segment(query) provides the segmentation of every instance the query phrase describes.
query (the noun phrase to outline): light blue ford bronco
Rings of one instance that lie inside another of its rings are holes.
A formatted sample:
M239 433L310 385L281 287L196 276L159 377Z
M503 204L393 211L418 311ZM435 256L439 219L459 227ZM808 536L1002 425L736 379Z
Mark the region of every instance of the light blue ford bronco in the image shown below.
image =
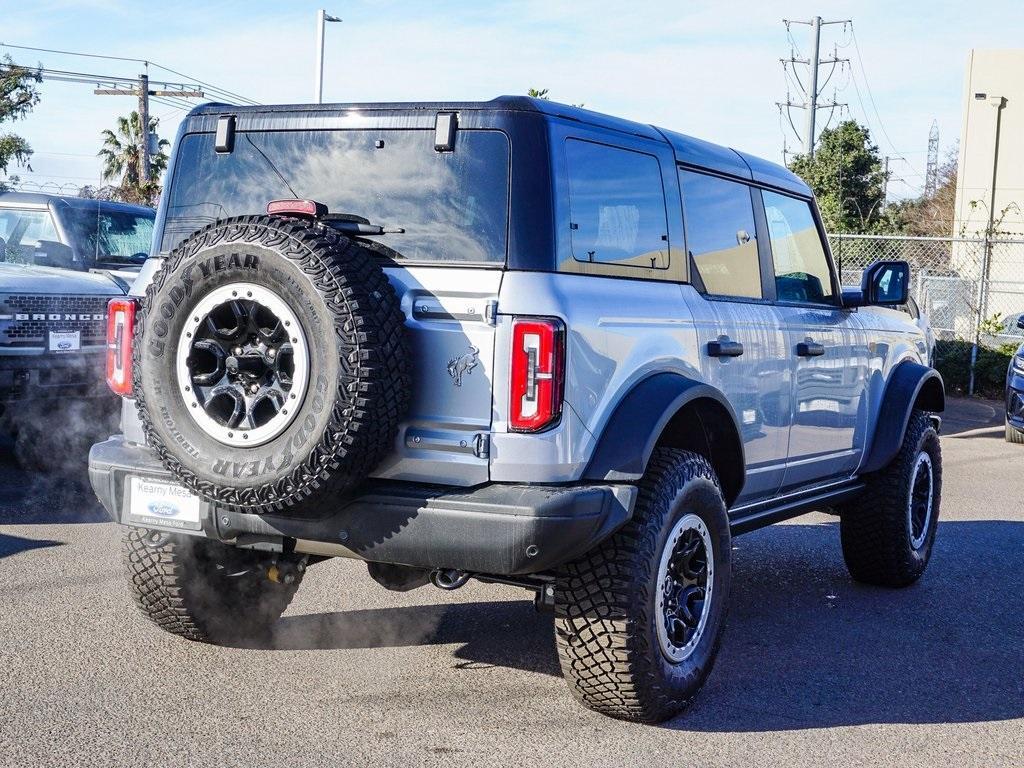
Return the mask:
M924 335L902 311L911 276L902 261L873 264L857 288L841 288L811 191L780 165L672 132L546 101L505 96L488 102L196 108L182 124L157 218L155 248L130 298L110 303L108 380L124 400L122 433L91 449L90 481L113 518L125 526L126 561L138 605L161 628L194 640L221 642L270 634L312 564L337 556L365 560L371 578L390 589L458 588L470 579L526 587L553 613L559 656L569 688L584 705L615 717L655 722L677 714L703 686L719 646L730 593L732 536L816 509L839 515L843 553L853 579L889 587L906 586L921 577L932 551L942 490L938 415L945 406L942 379L928 365Z

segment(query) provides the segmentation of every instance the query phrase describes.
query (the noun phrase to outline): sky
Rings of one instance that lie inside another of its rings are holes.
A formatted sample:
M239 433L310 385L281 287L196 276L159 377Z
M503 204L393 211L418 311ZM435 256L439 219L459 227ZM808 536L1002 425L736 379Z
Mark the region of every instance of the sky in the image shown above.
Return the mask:
M852 25L835 24L822 27L821 58L850 58L849 67L837 67L821 96L849 105L832 116L832 124L849 116L867 125L882 154L891 156L890 198L917 196L923 187L928 135L933 120L938 122L942 155L954 147L960 131L965 61L970 48L1007 48L1024 46L1024 20L1018 0L977 0L973 3L917 0L689 2L565 2L561 0L493 0L489 2L370 0L193 1L164 3L112 0L0 0L0 43L142 59L188 74L187 79L150 66L150 78L189 83L197 79L265 104L312 101L316 9L322 7L344 21L326 27L324 101L480 100L544 87L557 100L664 127L781 161L784 139L792 151L802 146L775 102L805 99L778 60L809 57L811 27L782 20L852 20ZM27 138L35 151L31 169L10 169L34 185L100 184L100 132L137 106L130 96L94 96L92 85L43 81L41 102L24 121L0 126ZM0 47L19 63L107 76L136 77L142 64ZM161 136L172 139L185 110L154 102ZM793 109L791 118L802 135L805 112ZM828 122L829 110L819 112L819 126ZM795 72L806 84L806 67Z

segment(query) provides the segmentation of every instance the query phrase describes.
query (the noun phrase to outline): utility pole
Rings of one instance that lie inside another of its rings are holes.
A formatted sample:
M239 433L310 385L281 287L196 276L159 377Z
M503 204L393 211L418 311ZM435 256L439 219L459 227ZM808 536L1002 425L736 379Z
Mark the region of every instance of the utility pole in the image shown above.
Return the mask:
M123 87L126 83L115 83L118 87L94 89L94 95L120 95L137 96L141 132L139 149L140 157L140 182L145 183L150 181L150 159L151 153L149 123L149 96L165 97L204 98L204 92L197 87L180 86L172 89L168 83L163 83L165 89L151 91L148 73L139 74L137 85L130 87Z
M149 81L148 74L139 74L139 107L138 111L141 129L140 144L140 183L147 184L150 180L150 152L149 129Z
M819 61L820 55L820 33L822 20L820 16L815 16L811 23L813 41L810 71L809 98L809 105L807 112L804 146L809 158L813 158L815 138L815 121L817 109Z
M316 35L316 49L314 99L315 103L319 104L322 103L323 68L324 54L324 38L325 24L328 22L341 22L341 19L328 14L323 9L317 10Z
M794 58L792 51L789 59L781 59L783 66L800 64L808 66L810 75L808 85L805 89L794 69L794 74L800 87L804 91L805 101L793 103L788 93L786 102L776 102L780 110L785 106L788 110L794 108L807 110L804 133L802 137L804 152L809 158L813 158L815 140L817 111L821 109L834 109L847 106L836 102L834 98L830 103L820 103L819 98L824 85L820 85L819 70L821 64L833 64L833 72L838 64L848 64L849 59L840 59L834 51L832 58L820 59L821 26L850 23L851 19L823 21L819 15L808 21L782 20L788 29L791 24L810 25L812 36L812 48L810 57L806 59ZM832 78L830 73L824 84Z

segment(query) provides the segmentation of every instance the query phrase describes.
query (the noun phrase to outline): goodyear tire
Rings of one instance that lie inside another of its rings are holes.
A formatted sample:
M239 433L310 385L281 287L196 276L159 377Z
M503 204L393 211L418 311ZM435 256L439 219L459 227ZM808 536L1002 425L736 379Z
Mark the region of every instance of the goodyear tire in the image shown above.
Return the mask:
M731 586L731 540L725 502L714 470L704 457L687 451L659 448L653 453L642 481L633 518L607 541L577 561L562 567L556 577L555 630L562 672L574 696L588 708L616 718L642 722L658 722L678 714L698 694L712 668L720 644Z
M162 630L194 641L227 644L266 640L275 624L291 602L304 576L304 568L295 568L287 580L272 581L268 575L276 566L269 554L236 549L214 541L133 527L127 527L123 539L123 559L128 572L132 594L141 612Z
M288 509L311 515L365 478L391 447L409 396L408 354L403 315L393 288L367 248L327 228L277 217L249 216L221 220L191 235L171 254L148 288L135 330L133 380L138 410L149 443L176 479L199 495L222 506L256 512Z
M900 450L889 465L865 478L867 486L861 496L839 508L842 550L847 567L853 579L868 584L897 588L911 585L922 576L929 562L937 529L942 489L942 467L940 441L936 430L927 413L915 410L910 418Z

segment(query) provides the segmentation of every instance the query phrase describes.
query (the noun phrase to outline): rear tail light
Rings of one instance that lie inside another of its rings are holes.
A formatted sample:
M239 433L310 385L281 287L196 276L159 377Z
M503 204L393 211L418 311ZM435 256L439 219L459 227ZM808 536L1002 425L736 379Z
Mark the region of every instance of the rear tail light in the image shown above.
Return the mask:
M538 432L554 424L561 418L565 354L565 340L564 325L558 319L517 317L513 320L510 395L510 430L520 432Z
M132 340L134 331L136 308L139 301L129 298L112 299L108 304L107 326L106 381L112 391L121 396L129 396L132 392Z

